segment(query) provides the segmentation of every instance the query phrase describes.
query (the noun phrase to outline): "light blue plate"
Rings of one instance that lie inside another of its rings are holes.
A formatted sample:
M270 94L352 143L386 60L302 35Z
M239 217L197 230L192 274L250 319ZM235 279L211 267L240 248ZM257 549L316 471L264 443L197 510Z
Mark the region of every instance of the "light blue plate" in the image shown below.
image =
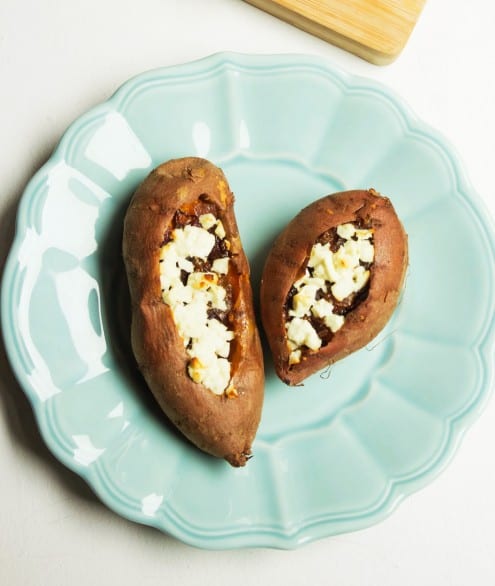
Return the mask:
M256 56L220 54L196 62L145 73L125 84L112 98L81 117L68 130L51 158L30 182L21 201L16 235L3 280L2 307L6 346L15 372L32 404L45 441L59 459L83 477L108 506L125 517L157 527L191 544L212 549L251 546L295 547L317 538L366 527L384 518L402 498L426 484L446 464L464 430L483 406L492 385L494 334L494 236L487 214L465 177L450 146L381 85L334 70L325 60L306 56ZM129 344L128 297L120 250L123 213L134 189L153 167L166 159L188 155L206 156L224 169L236 195L237 218L257 289L263 260L275 235L298 210L318 197L342 189L374 187L392 199L410 238L410 269L403 299L386 329L372 344L324 372L311 377L303 388L289 389L276 378L267 354L266 402L252 460L241 470L196 451L165 423L135 370Z

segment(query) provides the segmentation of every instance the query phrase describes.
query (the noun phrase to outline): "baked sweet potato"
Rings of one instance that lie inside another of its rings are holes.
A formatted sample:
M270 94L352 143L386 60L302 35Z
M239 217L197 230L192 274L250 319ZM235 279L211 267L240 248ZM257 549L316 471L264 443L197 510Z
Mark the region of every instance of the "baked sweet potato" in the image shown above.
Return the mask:
M398 301L404 280L408 261L407 235L389 199L372 189L341 192L321 198L305 208L291 221L275 241L264 266L260 293L262 323L272 352L277 374L288 385L297 385L314 372L341 359L364 346L378 334L390 318Z
M234 199L222 170L201 158L184 158L166 162L154 170L139 187L132 198L125 217L123 239L123 253L130 291L132 308L131 342L138 366L162 410L184 435L203 451L226 460L234 466L243 466L251 454L251 447L260 419L264 388L264 376L262 352L254 316L248 262L242 248L233 208Z

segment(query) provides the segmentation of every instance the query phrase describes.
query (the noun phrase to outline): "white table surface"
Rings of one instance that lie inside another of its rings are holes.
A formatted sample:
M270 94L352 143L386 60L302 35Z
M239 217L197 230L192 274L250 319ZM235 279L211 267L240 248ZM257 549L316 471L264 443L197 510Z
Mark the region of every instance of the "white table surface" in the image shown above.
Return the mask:
M382 81L400 94L419 116L443 132L458 149L474 186L494 214L495 124L495 10L489 0L429 0L405 50L394 64L380 69L292 27L239 0L88 0L79 3L74 0L1 0L0 9L0 269L12 241L16 208L23 188L34 171L45 162L68 124L88 109L108 97L124 80L146 69L188 61L222 50L258 53L296 52L322 55L341 68ZM493 398L466 436L452 462L429 486L405 500L387 520L364 531L316 541L296 551L257 549L214 552L192 548L152 529L128 522L105 508L81 480L58 463L43 444L29 406L6 361L4 349L0 348L0 585L32 585L141 584L269 585L291 584L483 586L495 584L495 402Z

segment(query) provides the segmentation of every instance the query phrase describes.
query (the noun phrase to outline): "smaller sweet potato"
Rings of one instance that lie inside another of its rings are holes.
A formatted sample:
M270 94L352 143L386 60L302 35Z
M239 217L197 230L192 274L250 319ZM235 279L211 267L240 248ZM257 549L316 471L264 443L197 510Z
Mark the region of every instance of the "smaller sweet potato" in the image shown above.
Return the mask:
M260 290L262 323L272 352L277 375L288 385L298 385L311 374L341 359L364 346L380 332L391 316L399 299L408 263L407 235L389 199L371 189L341 192L321 198L305 208L290 222L276 240L265 263Z

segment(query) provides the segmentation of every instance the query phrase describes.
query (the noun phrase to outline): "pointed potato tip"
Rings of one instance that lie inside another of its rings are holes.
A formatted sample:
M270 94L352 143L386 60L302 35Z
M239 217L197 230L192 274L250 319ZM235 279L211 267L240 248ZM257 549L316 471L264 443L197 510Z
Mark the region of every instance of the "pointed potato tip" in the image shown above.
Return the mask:
M242 467L246 465L246 464L253 456L250 448L247 448L242 452L238 454L232 454L225 456L225 460L232 466L236 468Z

